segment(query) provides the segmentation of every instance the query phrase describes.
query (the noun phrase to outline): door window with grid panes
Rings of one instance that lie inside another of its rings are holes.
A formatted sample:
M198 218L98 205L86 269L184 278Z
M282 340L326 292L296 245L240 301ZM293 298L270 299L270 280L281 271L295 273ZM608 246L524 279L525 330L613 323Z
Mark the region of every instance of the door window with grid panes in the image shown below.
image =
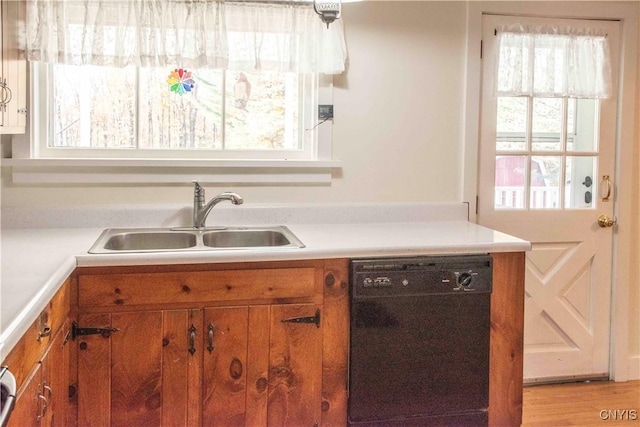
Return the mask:
M596 169L598 152L597 140L599 117L599 99L579 99L566 97L502 96L497 98L496 132L495 185L494 208L499 209L545 209L594 208L593 202L597 189Z

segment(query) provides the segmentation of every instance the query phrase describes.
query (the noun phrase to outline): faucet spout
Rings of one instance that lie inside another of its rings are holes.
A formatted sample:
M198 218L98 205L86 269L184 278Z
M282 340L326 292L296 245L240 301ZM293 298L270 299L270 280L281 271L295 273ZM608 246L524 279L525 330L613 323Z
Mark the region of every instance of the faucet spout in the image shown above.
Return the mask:
M226 200L230 201L232 204L237 205L243 204L244 201L242 197L236 193L230 192L226 192L219 194L212 198L209 202L205 203L205 190L198 182L194 181L195 186L194 191L193 223L194 228L204 228L205 226L206 219L212 208L219 203Z

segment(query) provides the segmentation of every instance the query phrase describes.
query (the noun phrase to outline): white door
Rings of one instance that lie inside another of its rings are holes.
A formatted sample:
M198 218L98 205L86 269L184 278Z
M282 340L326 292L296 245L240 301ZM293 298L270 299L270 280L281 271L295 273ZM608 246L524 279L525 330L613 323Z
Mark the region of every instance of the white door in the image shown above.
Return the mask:
M609 368L609 346L612 242L615 226L597 224L600 214L613 219L614 212L615 116L616 102L615 91L609 99L584 99L544 96L496 96L494 90L498 44L495 30L501 24L546 25L601 29L606 32L610 48L612 85L615 89L618 54L618 23L610 21L559 20L485 15L483 19L483 66L481 135L479 161L478 220L480 224L532 241L532 251L527 252L525 287L524 381L607 377ZM530 60L546 47L536 46Z

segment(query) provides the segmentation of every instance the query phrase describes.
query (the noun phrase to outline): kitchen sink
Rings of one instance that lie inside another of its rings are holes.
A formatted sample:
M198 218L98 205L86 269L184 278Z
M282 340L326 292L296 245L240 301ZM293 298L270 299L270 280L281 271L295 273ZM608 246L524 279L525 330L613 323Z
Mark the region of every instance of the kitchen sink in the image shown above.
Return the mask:
M275 226L271 227L234 227L215 229L201 229L182 228L178 229L160 228L110 229L105 230L90 249L88 253L98 254L132 252L131 253L147 252L186 251L206 251L244 249L257 249L302 248L306 246L285 226Z
M115 251L133 251L156 250L159 248L170 250L191 248L197 245L197 237L195 234L182 232L161 231L157 232L135 231L133 232L124 232L113 235L104 243L104 249Z
M286 246L291 244L291 237L280 231L259 229L260 230L244 229L246 230L239 229L237 230L225 230L206 232L202 235L204 245L208 247L228 248L241 247L259 247L282 246Z

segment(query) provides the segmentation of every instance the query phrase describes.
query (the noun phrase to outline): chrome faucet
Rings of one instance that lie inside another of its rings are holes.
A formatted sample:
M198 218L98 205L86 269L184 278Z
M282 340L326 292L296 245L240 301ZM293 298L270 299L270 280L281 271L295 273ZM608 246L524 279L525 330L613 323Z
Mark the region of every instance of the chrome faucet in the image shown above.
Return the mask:
M193 224L194 228L204 228L205 226L206 219L209 213L214 206L224 200L228 200L235 205L243 204L243 198L238 194L230 192L226 192L219 194L213 198L207 203L205 205L205 190L198 182L193 181L195 185L194 192L193 219Z

